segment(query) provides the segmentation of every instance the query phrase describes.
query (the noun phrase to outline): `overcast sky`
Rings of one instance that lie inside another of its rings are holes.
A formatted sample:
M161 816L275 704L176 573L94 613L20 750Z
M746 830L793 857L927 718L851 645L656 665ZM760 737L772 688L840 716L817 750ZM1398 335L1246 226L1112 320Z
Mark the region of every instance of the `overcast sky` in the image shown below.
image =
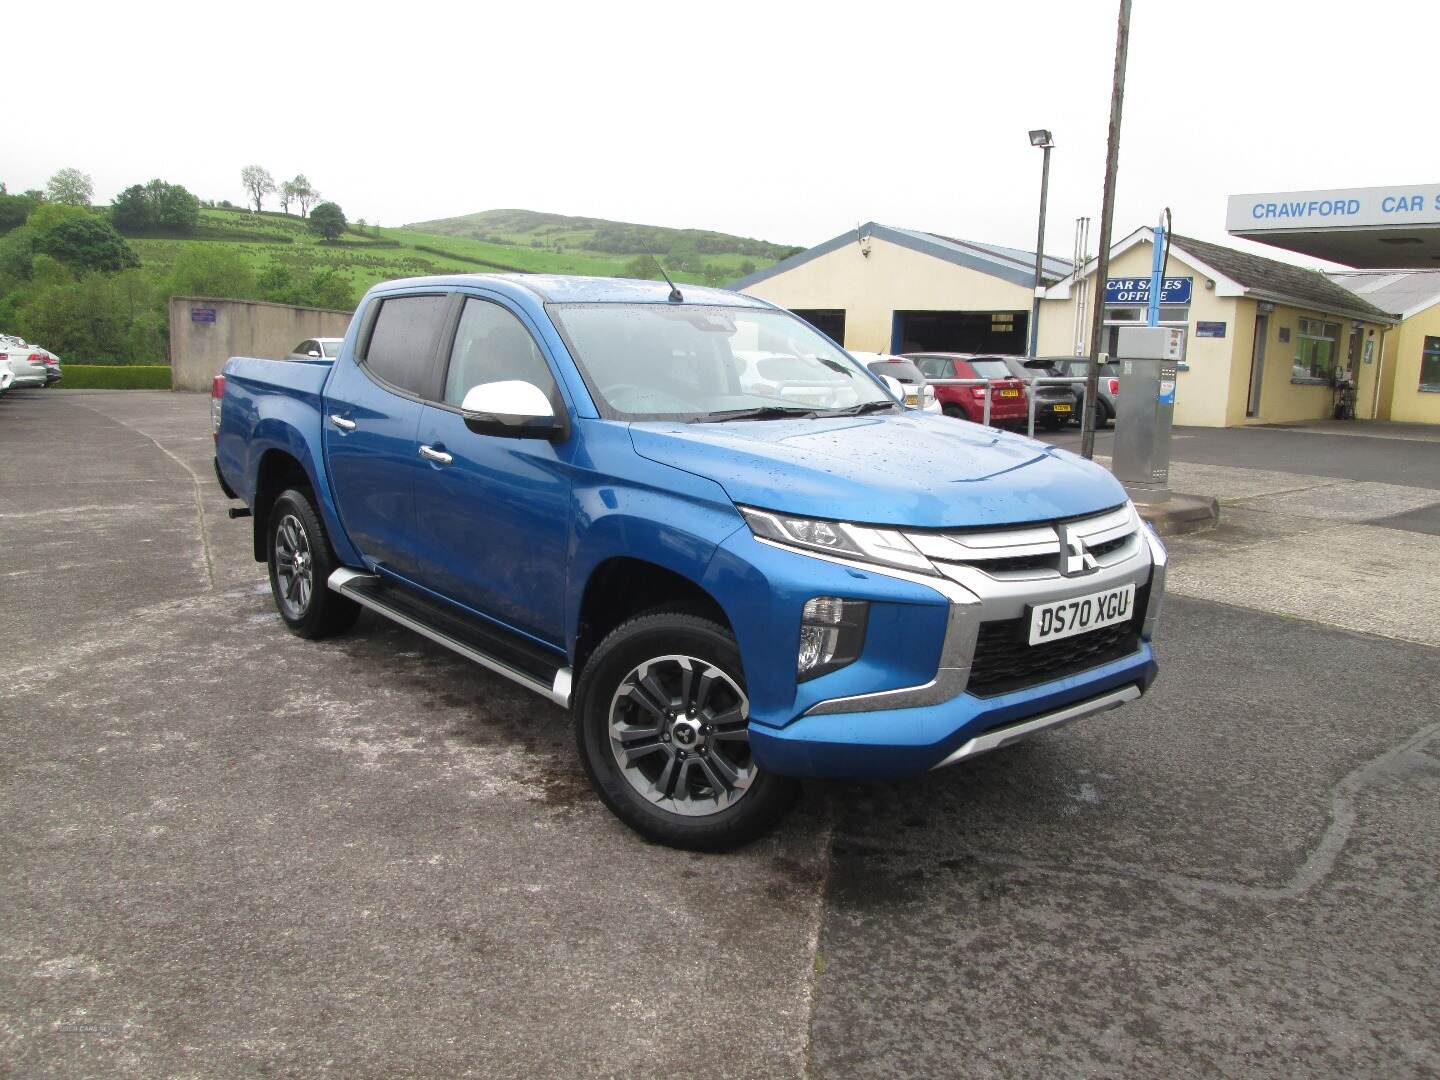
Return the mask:
M554 3L12 5L5 16L11 61L0 153L0 176L12 192L39 186L58 168L74 165L94 177L97 202L155 176L184 185L202 198L243 202L240 168L261 163L279 180L302 172L351 217L392 225L495 208L519 208L724 231L808 247L867 220L1033 249L1041 154L1027 144L1026 129L1049 126L1054 134L1047 251L1069 257L1077 216L1099 217L1117 6L1116 2L907 3ZM1169 3L1135 0L1117 198L1116 237L1172 208L1177 232L1223 242L1227 194L1440 181L1434 118L1440 2L1295 3L1264 0Z

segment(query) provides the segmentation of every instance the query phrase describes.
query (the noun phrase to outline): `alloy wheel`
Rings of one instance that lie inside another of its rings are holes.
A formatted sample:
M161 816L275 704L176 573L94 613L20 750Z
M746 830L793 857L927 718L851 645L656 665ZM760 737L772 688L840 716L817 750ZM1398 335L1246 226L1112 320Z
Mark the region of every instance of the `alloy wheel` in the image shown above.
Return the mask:
M280 601L288 618L302 619L308 609L314 588L314 570L312 553L308 536L299 518L293 514L286 514L278 524L275 535L275 565Z
M631 670L620 682L609 708L608 730L611 748L622 775L643 797L660 808L685 816L706 816L727 809L746 795L756 775L748 738L748 698L732 678L711 662L684 655L667 655L645 661Z

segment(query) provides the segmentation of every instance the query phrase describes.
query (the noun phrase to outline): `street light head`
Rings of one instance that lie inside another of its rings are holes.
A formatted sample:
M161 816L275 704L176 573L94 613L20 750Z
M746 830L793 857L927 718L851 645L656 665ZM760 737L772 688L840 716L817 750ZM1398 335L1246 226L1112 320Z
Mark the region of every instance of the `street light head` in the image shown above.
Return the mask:
M1039 148L1051 148L1054 144L1050 130L1040 129L1028 131L1028 133L1031 145Z

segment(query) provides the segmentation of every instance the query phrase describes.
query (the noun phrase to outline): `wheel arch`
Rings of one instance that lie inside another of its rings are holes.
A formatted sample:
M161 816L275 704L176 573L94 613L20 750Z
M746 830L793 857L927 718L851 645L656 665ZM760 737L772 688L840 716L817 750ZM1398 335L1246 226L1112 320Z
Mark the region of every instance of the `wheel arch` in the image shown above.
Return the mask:
M698 582L674 569L631 555L614 555L599 562L589 574L582 593L575 623L576 630L573 651L573 669L577 680L594 648L615 628L644 612L667 608L707 618L733 633L732 622L718 599Z
M283 491L298 486L307 491L314 500L314 487L309 474L300 460L287 450L278 448L269 448L262 453L256 470L252 511L253 529L253 557L258 562L265 562L268 557L268 535L269 514L274 502Z

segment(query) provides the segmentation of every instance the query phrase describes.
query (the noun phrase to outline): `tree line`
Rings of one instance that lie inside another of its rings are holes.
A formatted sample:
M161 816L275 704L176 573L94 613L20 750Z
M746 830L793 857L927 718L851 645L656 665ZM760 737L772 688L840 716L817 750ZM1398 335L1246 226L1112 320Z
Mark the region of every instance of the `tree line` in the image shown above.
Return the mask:
M124 188L107 207L92 207L93 181L79 169L65 167L51 177L45 188L13 194L0 182L0 327L77 361L152 362L167 356L168 300L173 294L268 300L295 305L347 309L355 303L355 290L345 275L333 269L297 270L276 263L258 273L244 256L225 244L186 244L168 267L142 265L127 237L194 237L200 229L200 200L181 185L155 179ZM348 228L340 206L321 201L312 189L306 206L310 230L332 242Z

